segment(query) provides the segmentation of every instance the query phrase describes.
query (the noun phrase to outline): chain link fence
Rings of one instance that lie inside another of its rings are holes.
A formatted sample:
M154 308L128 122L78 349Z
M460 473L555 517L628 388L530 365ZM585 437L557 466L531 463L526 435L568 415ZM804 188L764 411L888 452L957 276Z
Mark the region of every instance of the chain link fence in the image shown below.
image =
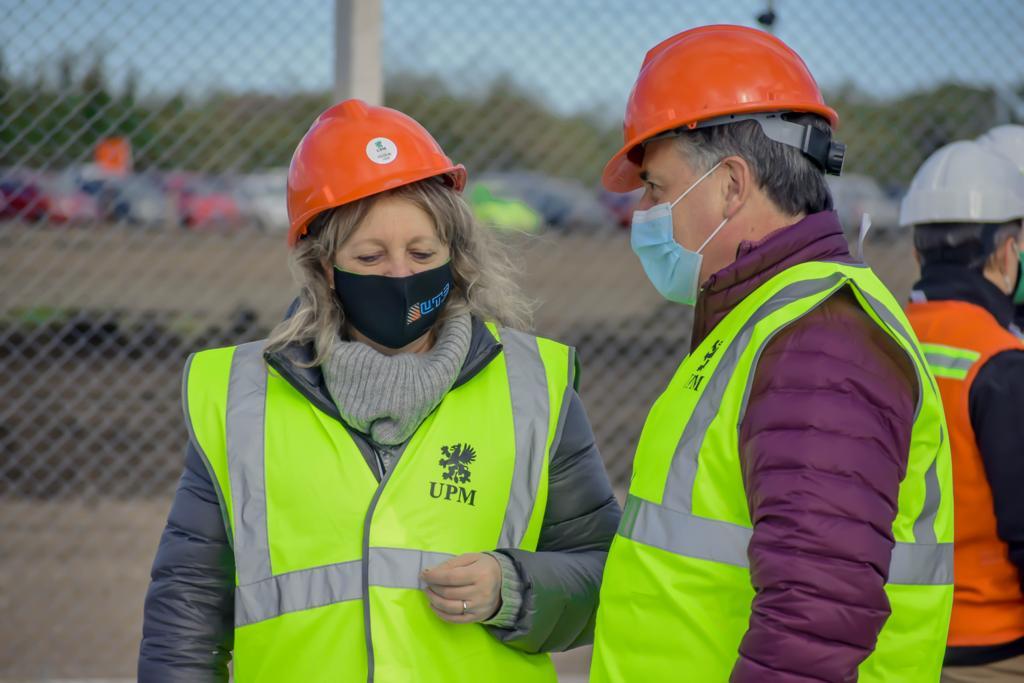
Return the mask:
M0 615L0 680L132 677L147 574L182 463L185 434L179 406L181 365L191 350L261 338L279 320L294 294L285 264L284 170L297 141L315 116L333 101L334 4L326 0L284 0L163 3L123 0L0 0ZM578 346L583 364L582 393L610 474L620 489L627 483L633 450L647 410L687 349L688 311L661 302L629 250L627 230L631 199L600 193L596 183L604 163L618 147L624 102L645 50L675 31L710 22L768 26L802 54L843 120L839 136L849 147L846 175L833 186L838 210L852 227L866 209L876 218L866 257L898 294L905 295L916 274L907 236L896 227L897 198L922 160L939 145L1024 118L1024 7L1016 0L825 3L755 0L704 3L603 1L454 3L437 0L380 0L384 101L420 120L471 174L468 197L481 218L507 233L524 261L523 283L538 302L537 330Z

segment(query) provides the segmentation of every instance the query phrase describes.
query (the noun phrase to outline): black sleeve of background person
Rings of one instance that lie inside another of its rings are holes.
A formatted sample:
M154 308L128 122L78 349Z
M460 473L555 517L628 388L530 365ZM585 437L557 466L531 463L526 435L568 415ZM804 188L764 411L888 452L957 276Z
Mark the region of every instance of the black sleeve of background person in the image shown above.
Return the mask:
M1024 490L1024 351L1005 351L994 356L980 369L972 385L969 396L970 417L993 496L998 536L1009 545L1009 557L1018 569L1019 577L1024 589L1024 505L1020 499Z

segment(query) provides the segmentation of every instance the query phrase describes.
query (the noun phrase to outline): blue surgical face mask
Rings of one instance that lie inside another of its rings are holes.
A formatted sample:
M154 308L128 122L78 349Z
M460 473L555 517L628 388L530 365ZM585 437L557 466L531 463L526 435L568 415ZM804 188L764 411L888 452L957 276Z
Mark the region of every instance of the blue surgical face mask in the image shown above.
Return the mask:
M724 226L729 219L725 217L696 251L687 250L674 240L672 209L707 177L721 165L719 161L673 202L658 204L644 211L633 212L631 232L631 247L639 258L646 274L659 293L665 298L671 301L692 306L696 303L702 262L702 251Z

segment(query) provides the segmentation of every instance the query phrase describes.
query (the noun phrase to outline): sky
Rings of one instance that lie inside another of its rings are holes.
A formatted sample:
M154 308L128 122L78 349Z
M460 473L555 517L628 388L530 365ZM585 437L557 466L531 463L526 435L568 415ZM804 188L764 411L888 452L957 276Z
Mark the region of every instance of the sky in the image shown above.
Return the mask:
M769 0L381 0L381 34L385 88L388 74L410 72L439 77L457 92L478 92L499 75L506 75L559 111L615 112L618 117L647 48L676 32L706 23L738 23L753 26ZM181 89L197 94L216 89L285 93L332 88L334 0L0 0L0 42L9 71L24 73L53 62L63 49L80 54L96 48L107 52L112 81L121 82L129 71L138 72L141 94L164 94ZM802 55L820 84L827 88L850 82L871 95L885 98L948 81L1003 87L1024 82L1024 0L775 0L776 33Z

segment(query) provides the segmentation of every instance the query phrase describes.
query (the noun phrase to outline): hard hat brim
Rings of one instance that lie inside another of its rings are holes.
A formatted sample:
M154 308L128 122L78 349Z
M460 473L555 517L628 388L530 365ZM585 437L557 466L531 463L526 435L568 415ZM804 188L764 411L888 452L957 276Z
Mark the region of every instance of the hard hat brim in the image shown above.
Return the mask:
M290 232L288 238L288 246L293 247L306 234L309 224L316 216L325 211L400 187L435 177L442 177L452 189L460 193L465 189L468 177L466 169L463 164L456 164L440 171L435 168L424 169L419 172L406 173L383 184L379 183L369 186L363 190L356 190L342 202L335 204L316 207L307 211L295 221L295 226Z
M812 107L803 102L797 103L776 102L768 109L763 103L754 103L746 107L731 107L720 110L712 110L696 121L671 121L635 136L626 142L605 166L602 176L602 185L609 191L622 193L631 191L641 187L640 171L641 167L630 158L634 150L650 139L663 133L688 126L696 126L699 122L731 114L766 113L805 113L818 115L828 121L834 131L839 125L839 117L836 111L824 104Z

